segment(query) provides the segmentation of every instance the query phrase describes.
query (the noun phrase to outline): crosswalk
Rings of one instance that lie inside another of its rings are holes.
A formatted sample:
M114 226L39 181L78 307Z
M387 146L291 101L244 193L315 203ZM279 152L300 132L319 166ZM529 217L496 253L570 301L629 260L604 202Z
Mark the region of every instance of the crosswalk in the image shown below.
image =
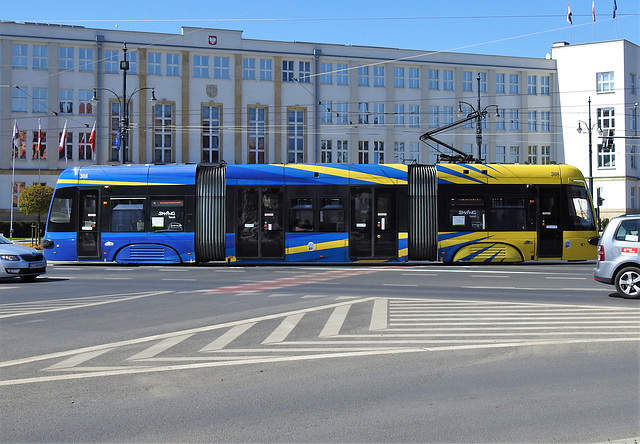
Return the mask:
M343 300L322 306L106 344L0 363L3 374L0 386L59 380L263 363L345 358L350 357L459 350L614 342L640 342L640 309L571 305L373 297ZM128 297L146 297L140 294Z

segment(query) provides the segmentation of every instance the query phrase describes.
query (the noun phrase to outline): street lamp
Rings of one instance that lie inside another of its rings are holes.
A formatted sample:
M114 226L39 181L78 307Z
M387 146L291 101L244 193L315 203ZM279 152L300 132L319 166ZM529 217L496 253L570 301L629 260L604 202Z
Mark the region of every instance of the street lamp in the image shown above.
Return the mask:
M126 164L128 160L128 145L130 124L129 119L129 106L134 95L145 90L151 90L151 102L157 101L155 94L155 87L150 87L136 88L131 94L127 96L127 72L130 66L127 57L127 47L125 42L123 49L124 57L120 64L120 68L123 72L123 92L120 97L113 89L102 87L97 87L93 88L93 96L91 100L94 102L100 101L97 95L97 90L103 90L111 92L116 98L120 106L120 115L119 119L118 132L120 140L120 145L122 149L122 163Z
M593 199L593 171L592 148L592 132L593 128L597 126L599 135L602 135L602 130L598 122L592 125L591 114L591 100L589 95L588 102L588 122L586 122L579 120L577 131L580 134L583 130L581 126L581 123L586 125L588 134L588 152L589 160L588 164L589 172L589 189Z
M477 102L477 108L465 101L459 101L459 113L462 114L462 104L467 104L471 109L473 111L466 116L471 118L475 117L476 121L476 135L477 155L477 159L480 159L482 142L482 121L486 116L488 109L492 107L496 107L496 117L500 117L498 105L489 105L484 108L481 107L480 85L481 79L480 72L477 75L477 89L478 93Z

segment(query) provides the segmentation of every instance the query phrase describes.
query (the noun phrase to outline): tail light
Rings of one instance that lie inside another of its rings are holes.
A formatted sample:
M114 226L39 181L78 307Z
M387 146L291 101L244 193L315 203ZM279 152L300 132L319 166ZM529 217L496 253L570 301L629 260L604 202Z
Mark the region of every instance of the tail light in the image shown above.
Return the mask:
M605 259L605 253L604 246L602 245L598 245L597 249L598 257L597 256L598 261L604 261Z

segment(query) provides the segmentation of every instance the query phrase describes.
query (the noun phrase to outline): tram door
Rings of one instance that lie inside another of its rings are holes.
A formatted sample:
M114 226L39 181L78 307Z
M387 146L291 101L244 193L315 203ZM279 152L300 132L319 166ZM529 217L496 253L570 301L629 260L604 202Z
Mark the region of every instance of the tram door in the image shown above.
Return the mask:
M283 197L282 188L249 187L251 188L237 188L237 199L236 254L237 258L284 258Z
M539 193L538 218L538 257L562 257L563 234L561 216L561 191L559 187L548 188L540 187Z
M395 190L367 187L351 188L351 219L349 239L350 255L351 259L387 259L396 258L398 254L395 203Z
M77 237L77 255L79 259L100 259L100 234L98 213L99 201L98 190L79 190L79 215Z

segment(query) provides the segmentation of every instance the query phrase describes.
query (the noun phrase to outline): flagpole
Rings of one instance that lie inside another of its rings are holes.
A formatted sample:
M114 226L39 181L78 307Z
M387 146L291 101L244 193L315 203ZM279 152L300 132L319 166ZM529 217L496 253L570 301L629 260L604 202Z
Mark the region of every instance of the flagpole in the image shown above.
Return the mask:
M42 133L41 128L41 121L42 120L38 119L38 123L39 127L38 134L37 154L38 170L38 183L41 183L41 168L40 163L41 141L41 137Z
M10 214L10 230L9 237L12 238L13 236L13 196L15 188L15 160L16 140L16 136L19 141L19 131L17 127L17 120L14 120L14 127L12 135L12 146L11 150L12 154L12 185L11 189Z

